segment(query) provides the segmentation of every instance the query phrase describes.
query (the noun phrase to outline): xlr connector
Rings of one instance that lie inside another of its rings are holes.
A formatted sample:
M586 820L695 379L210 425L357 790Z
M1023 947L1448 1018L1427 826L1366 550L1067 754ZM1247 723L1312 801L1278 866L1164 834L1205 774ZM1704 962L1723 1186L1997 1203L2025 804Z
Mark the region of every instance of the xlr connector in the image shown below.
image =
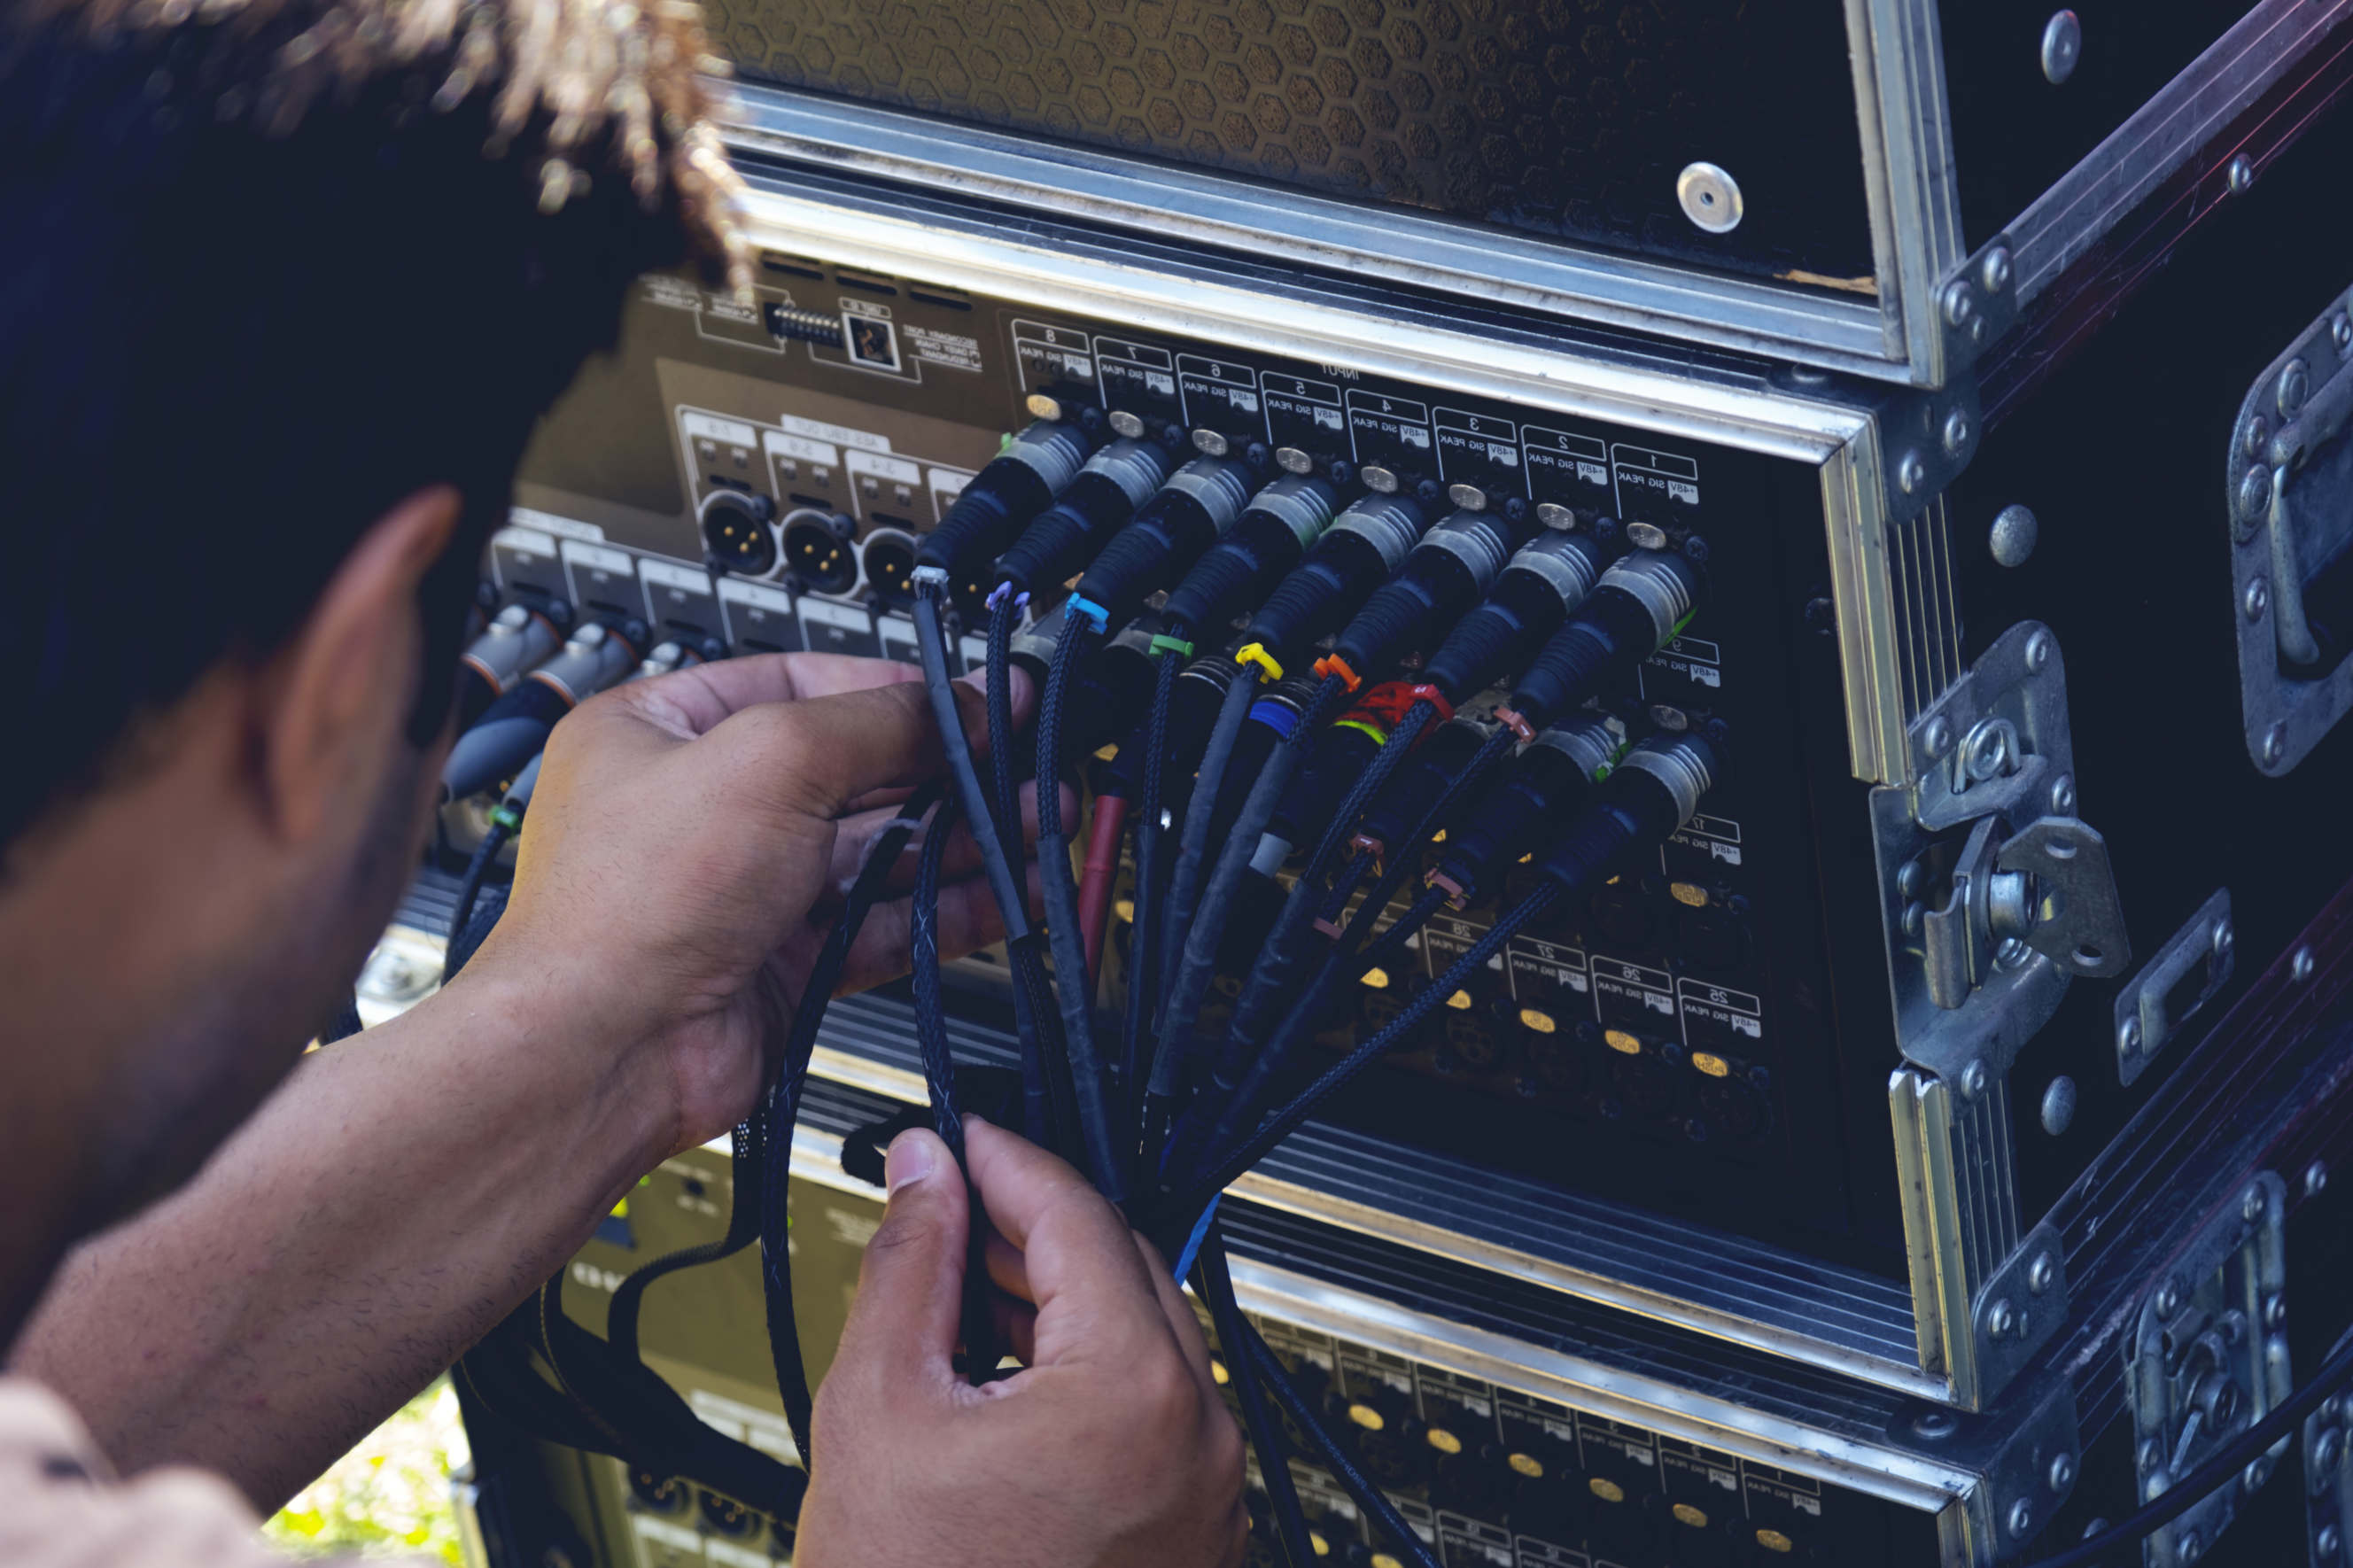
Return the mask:
M1120 438L1095 452L1050 507L1030 522L996 563L996 576L1016 594L1029 594L1060 584L1095 557L1105 543L1160 487L1169 473L1169 457L1158 443Z
M444 799L462 799L515 773L540 749L556 722L581 701L617 681L638 663L636 647L646 636L641 625L616 627L596 620L578 625L559 652L496 701L456 741L442 770Z
M506 605L460 655L458 721L460 731L472 726L496 700L555 651L564 638L559 626L569 618L567 608L559 605L543 610L520 601Z
M1094 442L1075 422L1059 420L1038 420L1013 437L1000 452L965 485L938 528L922 539L917 556L918 568L935 568L945 573L951 584L964 585L981 575L985 565L1006 549L1015 532L1049 506L1076 479Z
M1606 570L1587 599L1546 643L1515 683L1509 701L1496 716L1525 739L1583 703L1610 678L1629 672L1672 637L1688 620L1703 584L1697 568L1682 555L1644 549L1625 557Z
M1657 846L1688 822L1704 795L1719 780L1726 761L1720 740L1695 731L1653 737L1630 749L1556 842L1538 858L1535 868L1541 876L1571 890L1591 891L1628 868L1634 854Z
M1592 786L1609 775L1624 747L1604 721L1597 716L1545 730L1514 759L1509 774L1488 789L1462 814L1461 827L1449 836L1427 882L1445 890L1451 906L1460 910L1492 890L1496 878L1523 854L1542 850L1559 824L1579 808Z
M1359 821L1353 841L1355 847L1381 858L1436 805L1495 731L1493 726L1460 717L1440 726L1400 767L1388 787L1377 796Z
M1329 656L1317 663L1318 673L1340 673L1353 689L1366 681L1376 680L1471 609L1493 583L1526 530L1494 511L1464 510L1449 514L1419 541L1389 580L1376 590L1339 635Z
M1137 510L1132 521L1114 535L1082 575L1076 593L1105 613L1107 626L1122 626L1141 610L1145 599L1187 570L1235 523L1250 497L1251 471L1244 463L1219 458L1202 458L1185 464Z
M1334 521L1338 498L1331 487L1321 479L1286 475L1257 491L1230 529L1198 561L1169 595L1164 610L1170 624L1193 632L1215 632L1260 600L1299 563Z
M1422 680L1458 703L1517 672L1587 598L1608 564L1609 552L1592 534L1547 531L1518 550L1504 566L1486 599L1458 622L1423 668Z
M1367 495L1343 511L1251 616L1243 642L1256 645L1282 666L1297 662L1311 647L1341 626L1354 606L1360 605L1402 564L1429 527L1428 514L1414 501L1399 495Z

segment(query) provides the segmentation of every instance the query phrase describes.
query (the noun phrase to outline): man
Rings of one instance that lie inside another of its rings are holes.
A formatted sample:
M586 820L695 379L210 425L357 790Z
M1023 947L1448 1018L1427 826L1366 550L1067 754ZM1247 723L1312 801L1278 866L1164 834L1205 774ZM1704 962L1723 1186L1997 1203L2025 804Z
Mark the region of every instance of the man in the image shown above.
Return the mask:
M0 783L0 1135L14 1188L0 1226L0 1562L243 1563L262 1557L250 1524L427 1381L558 1267L642 1171L732 1126L759 1093L835 897L893 798L939 765L921 688L902 667L816 657L734 660L622 689L582 707L552 741L505 921L454 985L369 1035L300 1059L389 913L429 818L472 569L535 419L613 328L630 279L692 254L741 274L729 174L703 122L701 25L681 0L58 0L0 21L0 456L9 550L0 578L9 752ZM996 1232L989 1261L1030 1370L976 1391L951 1371L965 1237L965 1189L936 1139L910 1132L889 1153L890 1202L839 1356L820 1395L802 1563L1230 1563L1242 1542L1240 1445L1166 1268L1069 1168L1002 1131L973 1128L970 1168ZM996 930L970 845L951 852L943 940L968 950ZM904 962L905 903L877 909L848 977L870 984Z

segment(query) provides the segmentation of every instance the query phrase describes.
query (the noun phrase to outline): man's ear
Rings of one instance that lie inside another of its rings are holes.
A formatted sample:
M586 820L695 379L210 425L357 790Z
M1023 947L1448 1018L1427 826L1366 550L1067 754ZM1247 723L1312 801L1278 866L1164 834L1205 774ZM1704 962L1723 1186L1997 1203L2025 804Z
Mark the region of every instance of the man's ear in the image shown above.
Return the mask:
M373 523L331 579L299 632L272 659L266 679L258 684L255 713L260 784L271 830L290 840L306 840L335 818L339 801L374 801L374 783L402 737L412 705L424 632L418 610L418 586L452 536L463 504L456 489L438 484L406 497Z

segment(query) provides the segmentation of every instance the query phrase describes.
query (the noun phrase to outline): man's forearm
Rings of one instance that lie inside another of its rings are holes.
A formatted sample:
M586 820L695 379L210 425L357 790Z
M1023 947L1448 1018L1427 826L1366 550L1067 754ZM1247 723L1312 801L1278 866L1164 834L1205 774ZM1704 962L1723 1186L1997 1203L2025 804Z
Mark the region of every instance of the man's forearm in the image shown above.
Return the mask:
M312 1055L186 1190L79 1248L47 1293L15 1350L12 1368L47 1382L78 1408L105 1450L125 1470L190 1460L225 1473L266 1510L305 1482L433 1376L554 1270L642 1171L670 1148L666 1086L633 1079L638 1053L582 1050L555 976L470 973L448 992L355 1040ZM601 1081L582 1081L571 1063L600 1062Z

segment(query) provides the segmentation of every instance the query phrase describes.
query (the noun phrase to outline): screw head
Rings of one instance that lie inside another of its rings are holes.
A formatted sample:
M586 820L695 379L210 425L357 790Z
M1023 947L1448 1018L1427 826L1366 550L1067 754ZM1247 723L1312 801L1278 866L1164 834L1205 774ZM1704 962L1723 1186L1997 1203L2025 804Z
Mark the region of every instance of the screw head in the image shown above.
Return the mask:
M1957 1418L1943 1410L1931 1409L1923 1411L1915 1416L1911 1425L1916 1436L1931 1440L1940 1440L1953 1435L1957 1429L1958 1424Z
M2082 36L2079 19L2072 10L2063 9L2055 13L2047 20L2041 41L2041 66L2046 79L2053 85L2062 85L2071 78L2080 59Z
M2237 508L2241 520L2250 525L2261 520L2268 512L2272 496L2272 484L2269 471L2259 465L2250 467L2241 479L2236 497Z
M1694 226L1712 234L1728 233L1738 226L1746 213L1740 186L1730 174L1712 163L1695 162L1681 170L1675 186L1679 205Z
M2303 1176L2303 1186L2307 1196L2318 1195L2327 1187L2328 1175L2325 1162L2316 1159L2306 1167Z
M1974 298L1968 283L1964 279L1956 279L1946 286L1942 295L1942 310L1945 320L1954 328L1965 327L1975 315Z
M1989 544L1991 554L1998 564L2009 568L2020 567L2031 557L2039 540L2039 519L2023 504L2011 503L1998 512L1989 529Z
M2179 1560L2186 1563L2197 1561L2202 1554L2204 1542L2200 1532L2193 1527L2183 1531L2179 1538L2177 1554Z
M1987 1311L1987 1328L1989 1337L1997 1341L2009 1339L2018 1327L2016 1311L2007 1298L1995 1300Z
M2278 411L2283 419L2293 419L2304 405L2309 391L2309 370L2305 361L2299 357L2290 361L2282 370L2276 385L2275 401Z
M1902 910L1901 921L1902 928L1906 935L1917 936L1924 927L1926 910L1925 903L1915 900L1906 903Z
M2299 984L2309 981L2315 973L2316 962L2309 947L2300 945L2292 955L2290 964L2291 978Z
M2264 1325L2268 1330L2276 1331L2284 1327L2286 1321L2287 1308L2284 1292L2274 1291L2265 1297L2262 1304L2262 1314Z
M2158 1291L2155 1300L2155 1308L2159 1319L2169 1319L2175 1316L2179 1310L2181 1302L2181 1293L2177 1282L2168 1279Z
M2138 1018L2135 1016L2127 1018L2117 1031L2117 1043L2120 1053L2128 1057L2137 1055L2142 1047L2144 1037L2142 1026Z
M2244 593L2242 605L2246 619L2251 622L2260 622L2268 606L2269 594L2267 579L2258 576L2250 582Z
M2018 968L2029 962L2032 955L2032 950L2023 940L2009 937L1998 945L1995 955L1997 965L2006 970Z
M2076 1476L2076 1466L2073 1456L2063 1453L2052 1458L2048 1468L2047 1477L2049 1485L2053 1493L2063 1493L2073 1485Z
M2264 1218L2267 1206L2261 1187L2251 1187L2242 1197L2242 1217L2250 1226Z
M2007 289L2012 279L2012 257L2008 246L1997 245L1987 252L1980 264L1979 282L1989 294L2000 294Z
M2047 630L2038 630L2030 637L2024 651L2025 661L2030 671L2039 673L2049 665L2055 651L2055 643Z
M1974 1100L1984 1094L1987 1085L1987 1071L1982 1060L1973 1060L1965 1067L1960 1078L1960 1084L1965 1099Z
M2231 194L2242 194L2251 187L2255 176L2254 165L2245 154L2238 154L2232 159L2226 169L2227 188Z
M1947 453L1956 457L1962 456L1974 432L1966 409L1955 408L1949 412L1943 425L1942 438Z
M1905 899L1916 899L1926 886L1926 867L1916 858L1905 863L1899 869L1896 883L1898 893Z
M1932 756L1941 756L1949 750L1952 743L1952 728L1948 720L1940 715L1930 721L1924 737L1926 747Z
M2142 1441L2137 1449L2137 1458L2138 1467L2143 1472L2156 1471L2162 1466L2164 1456L2162 1447L2153 1437Z
M2338 1527L2332 1523L2321 1527L2314 1535L2314 1546L2318 1555L2324 1559L2334 1559L2339 1552L2342 1546L2342 1539Z
M2014 1501L2008 1516L2009 1529L2013 1535L2022 1539L2029 1535L2035 1522L2034 1510L2029 1500L2021 1498Z
M2048 1135L2063 1135L2072 1124L2077 1103L2077 1088L2072 1078L2063 1074L2053 1078L2046 1088L2040 1108L2040 1122ZM2049 1255L2038 1257L2030 1276L2030 1288L2038 1295L2044 1289L2051 1273ZM2036 1271L2043 1276L2043 1284L2034 1283Z
M1926 471L1925 463L1916 451L1906 451L1899 461L1897 470L1898 485L1906 495L1917 493L1926 484Z
M2049 795L2051 810L2056 815L2066 816L2073 815L2076 805L2075 791L2071 776L2063 774L2052 782Z
M2277 767L2284 758L2287 742L2286 730L2284 721L2276 721L2267 728L2262 742L2262 761L2266 767Z
M2331 1426L2321 1433L2315 1444L2313 1457L2316 1473L2334 1470L2345 1456L2344 1436L2339 1428ZM2326 1489L2332 1479L2324 1473L2316 1473L2310 1479L2315 1492Z
M2268 423L2259 413L2251 418L2243 434L2242 451L2249 459L2256 458L2263 451L2269 436Z
M2274 1468L2273 1462L2268 1455L2262 1455L2250 1463L2242 1473L2242 1479L2244 1491L2249 1494L2259 1491L2271 1477Z
M2046 1250L2037 1254L2030 1264L2027 1276L2030 1293L2039 1296L2046 1292L2054 1281L2056 1275L2056 1260L2052 1254Z
M2232 951L2235 940L2234 927L2227 918L2217 918L2210 933L2210 941L2212 951L2218 954L2227 954Z

